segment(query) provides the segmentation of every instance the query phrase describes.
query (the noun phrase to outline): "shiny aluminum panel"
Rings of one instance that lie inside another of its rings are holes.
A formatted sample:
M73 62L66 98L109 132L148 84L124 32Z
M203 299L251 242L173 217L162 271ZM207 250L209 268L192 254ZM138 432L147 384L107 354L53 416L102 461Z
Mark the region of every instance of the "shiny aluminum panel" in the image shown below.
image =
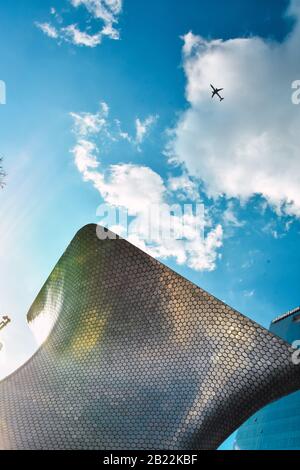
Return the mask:
M188 281L124 240L99 240L96 235L96 225L89 225L79 231L57 264L28 313L28 321L38 333L46 326L51 331L43 345L26 364L0 383L0 449L213 449L253 413L266 404L300 388L300 369L291 362L292 348L282 340Z

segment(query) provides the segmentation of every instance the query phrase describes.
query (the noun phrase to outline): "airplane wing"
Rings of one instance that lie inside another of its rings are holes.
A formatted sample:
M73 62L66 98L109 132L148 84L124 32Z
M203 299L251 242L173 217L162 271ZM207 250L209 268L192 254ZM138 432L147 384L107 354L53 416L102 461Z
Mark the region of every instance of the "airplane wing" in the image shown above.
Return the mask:
M221 88L219 89L216 90L217 93L223 90L223 88Z

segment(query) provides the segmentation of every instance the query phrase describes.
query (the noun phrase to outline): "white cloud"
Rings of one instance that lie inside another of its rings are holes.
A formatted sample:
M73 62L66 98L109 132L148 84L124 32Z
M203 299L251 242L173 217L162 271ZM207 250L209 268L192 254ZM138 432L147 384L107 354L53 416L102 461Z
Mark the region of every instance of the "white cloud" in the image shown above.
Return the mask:
M233 201L229 201L225 210L223 213L223 220L226 226L227 225L228 225L236 227L241 227L245 225L245 223L244 221L240 221L237 216L234 209L234 205Z
M97 149L96 145L92 142L84 139L79 139L76 144L72 150L72 152L74 155L74 160L78 170L82 173L85 178L88 178L88 172L92 169L97 168L99 164L97 160L96 153L97 155Z
M173 213L172 218L172 225L176 230L184 225L184 237L176 239L160 237L148 239L151 229L155 233L160 229L167 231L169 218L164 217L164 209L170 194L170 179L168 188L160 175L147 166L128 163L122 163L111 165L104 171L99 171L98 148L94 139L104 132L106 137L111 135L110 129L111 125L108 121L108 106L102 104L101 111L95 114L85 113L71 113L74 123L74 130L77 140L75 145L71 151L74 156L74 161L84 180L91 182L101 195L107 205L125 208L132 218L128 240L153 256L161 258L174 258L178 264L185 263L193 269L198 270L213 270L216 264L219 249L222 245L222 227L218 225L207 232L206 237L202 238L197 231L197 215L191 214ZM162 211L156 218L151 216L151 227L149 232L149 216L153 207ZM124 228L121 224L108 227L123 236ZM173 190L172 196L176 199L176 192L180 185L175 179L171 183ZM117 133L121 129L119 120L118 122ZM105 113L105 126L101 123Z
M122 163L110 166L109 176L104 184L94 184L103 196L108 204L115 206L124 207L128 209L129 215L134 215L144 212L146 207L151 204L161 204L164 198L165 188L162 178L155 172L148 167Z
M101 31L99 33L100 37L104 36L108 36L112 39L119 39L119 31L112 25L118 22L118 18L122 10L122 0L71 0L71 2L74 7L78 7L82 5L88 10L92 17L98 20L102 20L104 24Z
M135 141L137 145L141 144L149 131L150 127L155 123L159 116L149 115L146 119L142 121L138 117L135 122L136 132L136 136Z
M178 197L181 199L187 198L191 200L195 200L199 199L199 191L196 183L190 179L187 174L184 173L179 176L170 176L168 179L168 187L170 191L178 193Z
M183 65L187 80L186 92L189 108L183 113L174 130L168 151L170 159L184 165L189 174L201 179L209 196L217 197L222 194L245 201L255 194L261 194L277 212L300 217L300 148L299 144L300 108L291 103L291 84L295 79L299 79L299 68L297 60L300 37L300 0L293 0L289 12L295 14L297 22L291 34L281 43L275 42L256 37L225 40L208 40L190 33L184 36L183 57ZM210 83L223 88L224 101L211 99Z
M184 41L183 50L183 54L186 56L190 55L194 46L196 46L198 41L198 36L194 35L191 31L185 35L180 38Z
M204 241L204 243L200 245L196 243L192 243L189 247L189 256L190 258L188 264L191 268L200 271L206 270L210 271L215 268L216 261L218 253L218 249L222 246L223 231L222 227L219 223L215 228L210 230Z
M57 29L49 23L43 23L35 22L36 26L48 36L51 38L56 39L60 36L59 35Z
M223 232L222 227L218 225L209 231L203 240L194 233L195 217L173 216L172 221L174 226L178 226L183 223L184 218L185 233L190 235L182 239L175 239L159 237L158 240L149 240L148 236L151 231L155 233L160 229L164 230L168 229L168 219L161 215L156 218L151 217L151 226L149 230L149 214L152 207L162 207L166 202L166 188L161 177L149 167L130 164L119 164L110 166L108 175L105 179L99 172L90 172L89 177L104 199L107 204L125 208L130 216L135 216L130 225L130 230L127 239L134 244L151 255L163 259L174 257L178 264L184 264L197 271L211 270L215 268L219 249L222 245ZM122 230L118 233L122 236Z
M292 218L291 220L287 220L284 224L279 224L277 220L271 220L266 223L262 229L263 232L269 236L271 236L275 239L280 239L284 238L287 234L293 221Z
M121 125L120 121L117 119L114 120L117 129L116 130L115 137L116 139L120 138L127 141L136 147L139 152L141 151L140 145L144 142L145 138L150 134L151 128L158 118L158 115L149 115L143 120L136 118L135 123L135 135L131 135L127 132L123 131Z
M102 28L101 32L102 36L108 36L110 39L117 40L120 38L120 35L118 30L111 25L113 24L107 24Z
M103 102L104 103L100 103L100 110L95 114L84 112L80 113L76 113L72 112L70 114L73 119L74 123L74 132L82 136L86 136L86 135L99 133L101 129L105 126L106 122L106 118L109 110L107 104Z
M71 0L72 5L76 7L84 5L93 17L104 22L104 25L100 33L101 37L103 35L110 37L112 39L119 39L119 31L115 28L114 28L113 24L118 22L118 17L122 10L122 0Z
M121 13L122 7L122 0L71 0L71 4L75 7L81 6L81 5L85 6L92 16L98 19L102 19L106 24L112 23L117 21L117 16Z
M71 24L66 27L62 28L61 31L62 36L65 40L69 41L75 45L91 47L95 47L101 43L102 37L101 33L94 34L92 35L86 32L79 29L76 24Z
M73 130L76 135L85 137L86 136L94 134L105 135L105 138L113 142L116 142L121 140L126 141L136 147L139 152L140 150L139 144L143 142L150 132L151 126L158 117L150 115L143 122L139 119L136 120L139 124L138 132L132 136L127 132L122 129L121 123L118 119L114 119L112 122L107 120L109 109L107 103L101 101L99 110L95 113L83 112L71 112L70 115L73 120Z
M118 23L118 19L122 9L122 0L69 0L72 6L77 9L78 7L83 6L89 12L90 16L85 26L88 26L92 18L99 29L95 34L90 34L87 29L83 30L78 27L75 23L68 24L64 26L60 24L63 22L61 15L57 12L55 8L50 8L50 13L55 19L58 24L56 28L49 23L36 23L36 26L44 32L48 36L54 39L58 39L70 42L77 46L96 47L101 43L103 36L109 37L111 39L119 39L119 32L114 25ZM99 27L99 22L103 23L100 29Z

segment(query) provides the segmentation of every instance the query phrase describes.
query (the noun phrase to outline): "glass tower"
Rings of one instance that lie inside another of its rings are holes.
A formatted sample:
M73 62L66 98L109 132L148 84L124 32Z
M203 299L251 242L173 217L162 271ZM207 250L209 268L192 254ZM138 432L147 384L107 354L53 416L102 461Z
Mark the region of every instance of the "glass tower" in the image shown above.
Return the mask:
M300 450L300 390L276 401L265 407L255 414L242 425L238 431L234 446L238 450ZM270 326L270 331L284 339L291 344L295 341L300 339L300 307L299 307L274 319Z

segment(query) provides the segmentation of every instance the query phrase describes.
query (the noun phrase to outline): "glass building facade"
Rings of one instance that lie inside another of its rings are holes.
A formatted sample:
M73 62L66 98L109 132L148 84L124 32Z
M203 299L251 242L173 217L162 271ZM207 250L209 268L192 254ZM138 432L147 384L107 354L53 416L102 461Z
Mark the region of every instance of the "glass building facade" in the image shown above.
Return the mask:
M278 400L262 409L245 422L238 431L234 447L238 450L300 450L300 390ZM270 326L270 331L284 339L291 344L295 341L300 340L300 307L299 307L273 320Z

